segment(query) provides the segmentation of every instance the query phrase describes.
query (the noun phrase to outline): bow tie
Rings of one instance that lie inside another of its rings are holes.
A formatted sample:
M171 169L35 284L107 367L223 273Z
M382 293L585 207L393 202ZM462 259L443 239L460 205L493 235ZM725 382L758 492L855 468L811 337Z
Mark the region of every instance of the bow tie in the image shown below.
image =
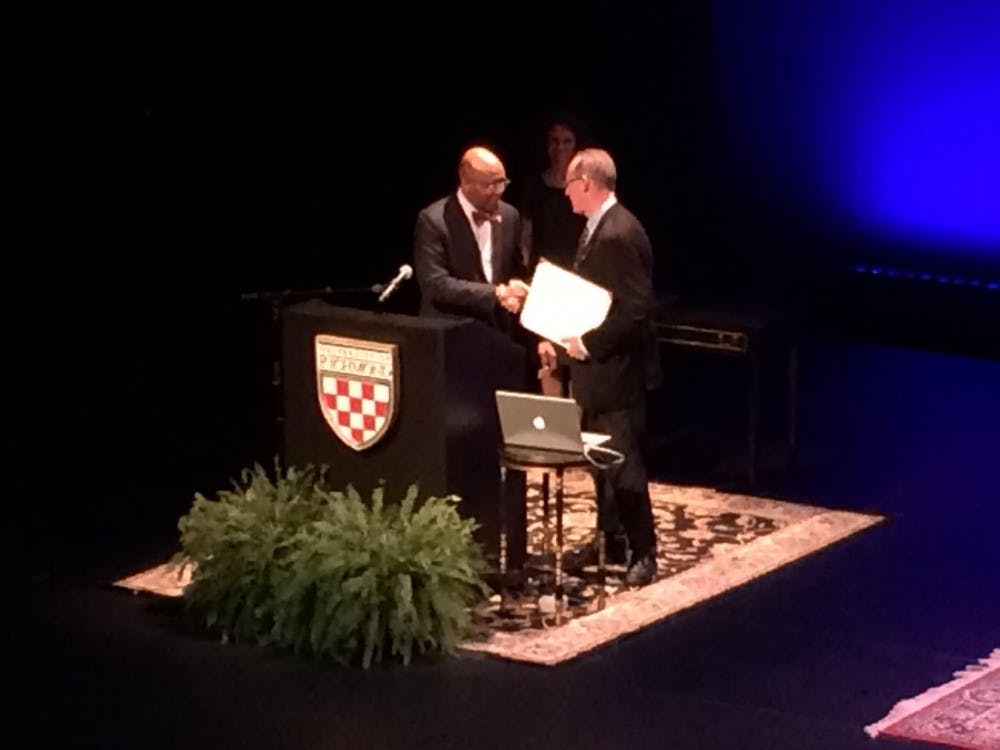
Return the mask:
M481 226L485 222L499 221L499 214L497 213L475 210L472 213L473 220L477 227Z

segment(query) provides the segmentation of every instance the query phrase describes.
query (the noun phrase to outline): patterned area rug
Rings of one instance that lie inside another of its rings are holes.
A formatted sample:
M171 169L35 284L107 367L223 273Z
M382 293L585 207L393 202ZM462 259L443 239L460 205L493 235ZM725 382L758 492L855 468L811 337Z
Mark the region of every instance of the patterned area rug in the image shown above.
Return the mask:
M543 519L540 473L528 476L528 509L529 557L522 586L502 597L495 595L475 613L474 633L462 648L513 660L546 665L560 664L745 583L881 522L882 516L833 510L758 497L727 494L704 488L650 483L658 540L658 580L642 588L630 589L623 584L624 566L607 566L603 605L596 567L586 568L564 578L563 606L558 613L553 588L553 558L545 539L555 540L554 518ZM592 481L583 470L566 473L564 499L564 548L592 541L597 520ZM164 565L117 582L123 588L168 596L181 596L192 570Z
M873 738L882 734L963 748L1000 748L1000 649L995 649L990 656L955 674L955 679L948 683L928 690L916 697L900 701L884 719L867 727L866 732Z

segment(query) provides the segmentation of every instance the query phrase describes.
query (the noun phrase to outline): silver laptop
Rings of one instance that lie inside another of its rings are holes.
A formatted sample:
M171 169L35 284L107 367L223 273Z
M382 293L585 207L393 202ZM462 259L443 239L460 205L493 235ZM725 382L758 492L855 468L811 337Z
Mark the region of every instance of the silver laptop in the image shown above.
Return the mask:
M496 398L502 433L505 445L518 447L581 453L587 447L601 444L609 440L611 436L599 433L581 432L581 410L575 400L514 391L496 390Z

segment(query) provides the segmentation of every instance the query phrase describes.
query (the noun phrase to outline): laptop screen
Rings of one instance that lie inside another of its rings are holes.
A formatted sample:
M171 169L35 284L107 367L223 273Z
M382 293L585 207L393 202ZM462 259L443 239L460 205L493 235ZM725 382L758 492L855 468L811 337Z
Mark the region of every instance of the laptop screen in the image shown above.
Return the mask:
M580 430L581 410L575 400L523 392L496 390L496 398L502 433L505 445L546 450L582 452L584 447L584 436ZM587 434L587 442L596 444L605 441L608 436Z

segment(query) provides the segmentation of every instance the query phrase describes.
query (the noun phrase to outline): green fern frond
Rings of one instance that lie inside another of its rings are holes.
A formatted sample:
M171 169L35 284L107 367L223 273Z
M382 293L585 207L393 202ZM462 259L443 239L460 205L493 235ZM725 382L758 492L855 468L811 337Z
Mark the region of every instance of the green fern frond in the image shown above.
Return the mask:
M383 487L377 487L367 503L351 484L341 491L328 486L325 467L280 467L276 461L272 478L259 464L243 469L231 489L219 491L213 500L196 493L189 513L178 521L182 549L177 558L196 564L192 581L185 591L186 609L210 630L229 640L277 646L302 654L328 657L345 664L359 662L366 667L388 656L409 664L415 653L453 652L468 628L470 608L490 593L482 578L487 566L473 538L476 523L457 514L457 496L420 498L417 484L410 486L399 504L388 504Z

